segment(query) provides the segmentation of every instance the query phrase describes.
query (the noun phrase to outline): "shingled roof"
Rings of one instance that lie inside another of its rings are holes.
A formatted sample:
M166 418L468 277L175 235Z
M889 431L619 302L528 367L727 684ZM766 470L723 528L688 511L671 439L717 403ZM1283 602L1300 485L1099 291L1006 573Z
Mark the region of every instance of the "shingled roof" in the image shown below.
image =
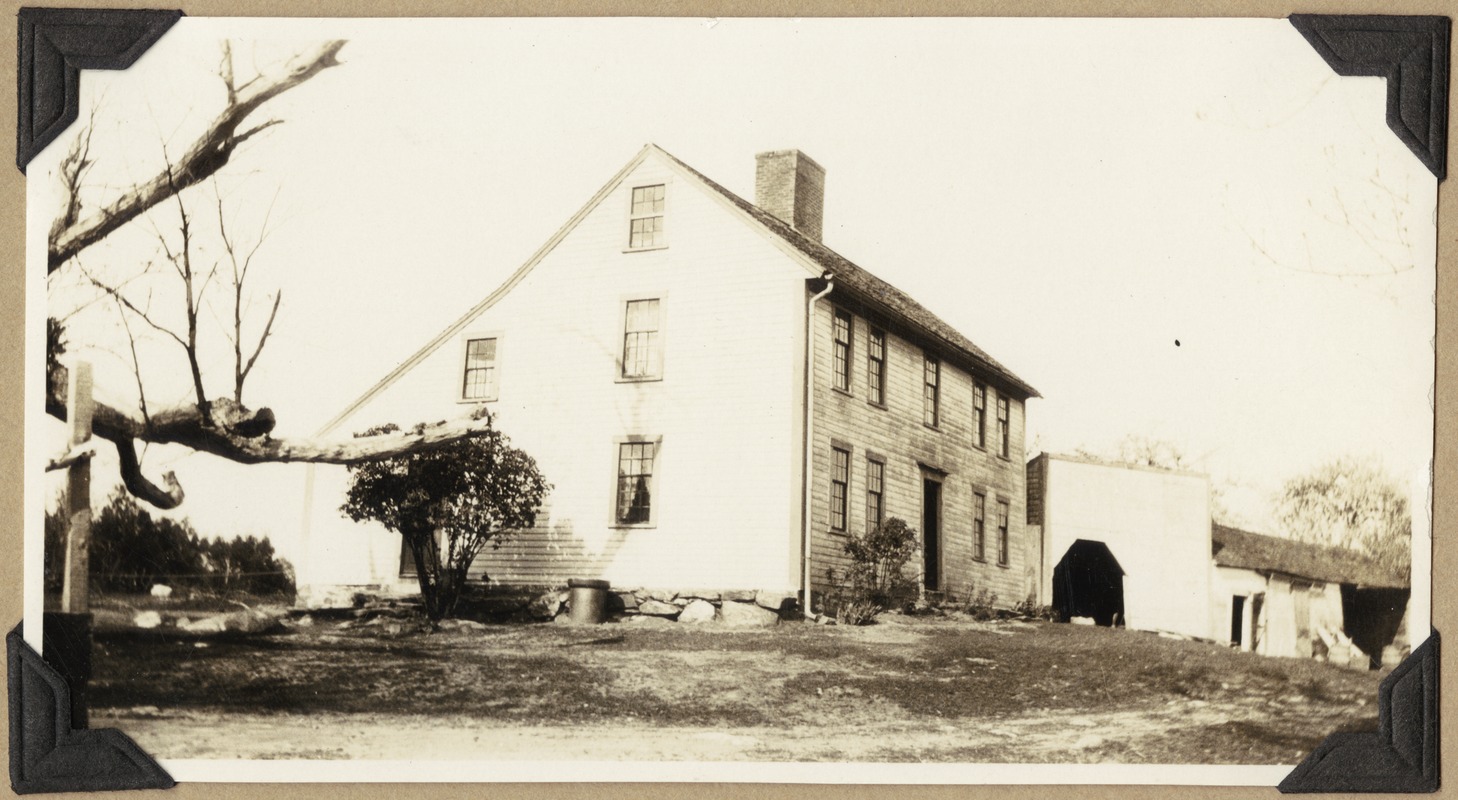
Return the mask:
M671 154L656 148L665 156L740 208L758 222L820 266L834 275L837 288L844 287L862 299L880 307L884 312L930 337L952 352L1030 397L1041 397L1037 390L994 359L965 336L900 290L835 252L821 243L804 235L776 217L730 191Z
M1219 566L1281 573L1293 576L1332 583L1345 583L1376 588L1409 588L1411 579L1405 574L1384 568L1367 556L1349 549L1310 544L1251 532L1216 524L1212 528L1212 546L1215 563Z

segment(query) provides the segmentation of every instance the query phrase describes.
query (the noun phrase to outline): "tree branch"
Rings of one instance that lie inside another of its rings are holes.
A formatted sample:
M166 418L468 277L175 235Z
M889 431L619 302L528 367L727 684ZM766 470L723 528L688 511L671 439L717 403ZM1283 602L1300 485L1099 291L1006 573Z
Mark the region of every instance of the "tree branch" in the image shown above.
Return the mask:
M238 135L238 127L251 113L268 100L305 82L324 69L338 64L337 55L346 42L334 39L289 61L280 74L252 81L230 93L229 102L207 129L185 152L174 170L170 168L124 194L83 221L68 223L64 214L50 233L47 271L52 272L85 249L174 193L206 179L228 163L235 148L244 140L274 123L270 121ZM231 55L229 51L226 70L231 74ZM224 82L232 85L230 76Z

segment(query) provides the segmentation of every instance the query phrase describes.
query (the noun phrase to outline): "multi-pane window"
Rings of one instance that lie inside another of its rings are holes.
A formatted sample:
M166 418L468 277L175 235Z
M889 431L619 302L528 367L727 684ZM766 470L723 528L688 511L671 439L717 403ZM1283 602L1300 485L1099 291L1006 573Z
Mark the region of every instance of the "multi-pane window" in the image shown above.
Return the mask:
M973 387L973 407L974 411L973 428L973 444L980 448L985 446L985 441L987 414L986 404L987 394L986 385L974 380Z
M651 519L652 499L652 489L656 442L619 442L615 519L617 523L625 525L650 523Z
M1008 397L1000 396L997 399L997 411L1000 455L1005 458L1010 457L1010 406Z
M1009 503L1001 500L998 503L998 564L1005 566L1009 564Z
M868 458L866 477L866 532L873 531L882 523L884 515L884 477L885 463Z
M627 378L648 378L661 377L660 316L660 302L657 298L627 301L625 320L625 328L622 358L622 377Z
M462 399L471 400L494 399L496 392L496 362L497 340L493 338L469 339L466 348L462 394Z
M850 367L852 355L852 317L847 311L835 310L833 320L833 386L843 391L850 391Z
M886 349L885 332L871 328L868 338L867 355L868 360L867 365L868 398L870 402L879 405L885 405Z
M974 557L978 561L985 560L985 528L986 496L981 493L974 493L973 535Z
M927 426L935 427L939 426L939 403L940 361L931 355L924 355L924 421Z
M849 475L850 451L838 448L832 448L832 464L830 494L830 524L832 531L846 531L847 502Z
M634 249L660 247L667 243L663 232L665 199L665 186L661 184L637 187L632 190L629 247Z

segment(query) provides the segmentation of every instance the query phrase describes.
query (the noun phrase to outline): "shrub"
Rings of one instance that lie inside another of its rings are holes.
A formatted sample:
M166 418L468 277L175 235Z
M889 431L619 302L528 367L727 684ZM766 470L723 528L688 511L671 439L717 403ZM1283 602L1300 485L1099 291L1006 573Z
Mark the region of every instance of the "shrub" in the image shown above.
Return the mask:
M1056 610L1051 606L1037 604L1032 594L1015 605L1012 610L1013 614L1019 617L1049 621L1056 621Z
M886 520L864 536L850 537L843 547L852 562L837 583L835 570L827 570L830 581L836 587L828 601L840 623L853 625L868 624L883 611L907 604L915 596L915 581L904 574L904 566L918 550L918 533L903 520L894 517Z
M995 592L990 592L985 588L981 588L969 601L965 611L977 621L988 621L999 617L999 613L995 606L998 598Z

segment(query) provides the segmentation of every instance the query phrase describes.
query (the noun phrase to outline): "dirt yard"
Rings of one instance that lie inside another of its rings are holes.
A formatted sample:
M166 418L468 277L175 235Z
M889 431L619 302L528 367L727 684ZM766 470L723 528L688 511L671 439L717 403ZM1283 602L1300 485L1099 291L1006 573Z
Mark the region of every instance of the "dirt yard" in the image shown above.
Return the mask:
M119 727L160 758L354 758L978 762L1069 762L1295 764L1332 731L1375 729L1378 675L1304 661L1273 659L1138 632L1031 622L885 616L880 624L860 628L789 623L761 631L665 624L611 624L589 628L555 624L488 625L426 635L395 623L367 626L323 620L271 636L184 637L155 629L99 631L92 694L93 726Z

